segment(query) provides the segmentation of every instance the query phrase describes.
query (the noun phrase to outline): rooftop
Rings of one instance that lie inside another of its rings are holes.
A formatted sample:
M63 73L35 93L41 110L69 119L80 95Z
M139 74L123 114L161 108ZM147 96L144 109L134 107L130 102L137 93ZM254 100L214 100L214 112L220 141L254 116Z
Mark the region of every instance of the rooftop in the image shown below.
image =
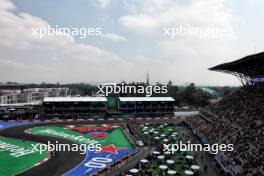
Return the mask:
M227 73L243 74L243 75L251 77L254 76L263 76L264 74L264 52L260 52L262 53L252 54L254 55L249 55L240 59L236 60L235 61L222 64L216 66L211 68L208 69L214 71L219 71Z
M105 97L46 97L45 99L44 97L44 102L106 102L107 100L107 98Z
M170 97L119 97L119 100L122 101L175 101L174 98Z

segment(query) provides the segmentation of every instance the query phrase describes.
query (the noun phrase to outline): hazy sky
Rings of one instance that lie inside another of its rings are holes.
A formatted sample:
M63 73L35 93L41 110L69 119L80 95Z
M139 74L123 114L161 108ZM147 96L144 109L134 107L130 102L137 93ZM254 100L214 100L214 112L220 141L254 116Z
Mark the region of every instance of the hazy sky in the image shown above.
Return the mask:
M258 0L122 0L12 0L0 0L0 81L35 82L90 82L94 83L108 81L145 81L148 71L152 83L159 82L166 83L169 79L175 84L183 84L191 82L201 85L236 85L240 83L230 75L208 71L208 68L218 64L234 60L256 52L264 51L264 37L263 33L264 25L264 0ZM102 35L83 38L76 36L57 35L45 36L41 38L32 34L32 28L45 28L49 25L72 28L101 28ZM202 29L227 29L228 34L216 37L196 35L192 36L177 36L173 38L164 34L164 29L179 27L180 26L198 27Z

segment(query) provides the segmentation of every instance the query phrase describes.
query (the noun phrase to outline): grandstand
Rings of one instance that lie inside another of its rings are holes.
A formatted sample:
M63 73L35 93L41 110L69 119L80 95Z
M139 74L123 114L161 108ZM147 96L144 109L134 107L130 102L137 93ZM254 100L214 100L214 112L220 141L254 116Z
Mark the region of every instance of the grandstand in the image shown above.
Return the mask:
M174 112L174 99L170 97L118 97L117 101L113 101L112 97L107 98L105 97L48 97L44 99L42 107L43 107L43 113L45 118L50 118L54 117L63 118L83 118L96 117L100 118L109 117L113 117L117 116L122 117L146 117L173 116ZM116 106L118 108L112 108Z
M107 105L106 107L107 99L108 98L102 97L48 97L44 99L43 104L43 116L46 118L52 118L56 117L61 118L73 118L80 117L78 118L85 117L104 117L107 111Z
M40 113L41 105L42 104L39 100L39 102L25 103L6 104L4 104L0 105L0 120L13 120L17 118L26 119L32 119L38 117L39 113Z
M173 116L174 112L174 104L175 100L171 97L120 97L119 100L119 106L118 104L119 109L122 113L123 116L128 117L150 117L169 116Z
M230 143L234 144L234 152L229 152L221 153L213 157L218 164L219 167L229 175L264 175L264 156L262 147L264 144L264 123L263 119L264 111L264 86L263 81L264 69L264 52L253 55L247 56L236 61L223 64L210 68L213 71L218 71L234 75L240 80L243 85L239 90L231 94L218 103L206 108L205 110L201 112L201 116L193 118L187 118L186 123L200 139L204 143Z

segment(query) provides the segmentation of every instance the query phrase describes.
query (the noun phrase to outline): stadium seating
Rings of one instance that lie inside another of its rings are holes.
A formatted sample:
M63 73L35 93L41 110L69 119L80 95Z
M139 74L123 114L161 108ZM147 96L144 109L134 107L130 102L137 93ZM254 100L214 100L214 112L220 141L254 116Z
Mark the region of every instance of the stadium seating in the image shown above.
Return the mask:
M202 115L194 118L189 118L185 121L191 128L196 130L199 135L203 137L206 142L213 143L229 143L234 144L234 151L223 153L228 159L228 164L239 170L240 174L245 175L264 175L264 156L263 152L264 138L263 118L264 112L264 99L263 84L258 84L256 85L246 86L226 97L217 104L208 108L202 112Z

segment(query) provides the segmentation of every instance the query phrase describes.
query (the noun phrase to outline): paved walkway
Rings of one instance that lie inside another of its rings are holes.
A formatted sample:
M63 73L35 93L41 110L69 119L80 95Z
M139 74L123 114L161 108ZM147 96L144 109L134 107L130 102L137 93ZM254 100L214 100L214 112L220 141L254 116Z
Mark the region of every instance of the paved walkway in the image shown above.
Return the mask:
M220 176L221 174L217 171L213 165L210 157L208 152L203 152L197 151L199 152L195 152L196 161L197 161L199 166L200 166L204 173L204 176ZM186 127L181 127L181 131L190 142L194 144L200 144L201 142L193 135L191 130L190 130ZM207 170L205 172L204 167L205 166L207 166Z

